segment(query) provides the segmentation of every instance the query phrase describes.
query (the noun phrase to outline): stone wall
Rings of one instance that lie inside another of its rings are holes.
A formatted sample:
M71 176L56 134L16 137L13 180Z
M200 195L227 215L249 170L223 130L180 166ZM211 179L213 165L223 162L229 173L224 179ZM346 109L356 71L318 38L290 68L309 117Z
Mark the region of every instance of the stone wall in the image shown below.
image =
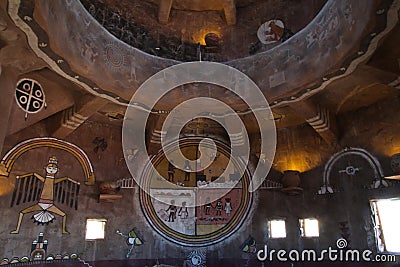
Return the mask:
M303 192L295 196L289 196L277 190L260 189L255 193L251 211L242 227L230 237L221 242L211 246L199 248L181 246L164 239L156 233L146 220L140 207L138 189L123 189L118 193L123 197L110 203L99 202L99 192L97 186L84 186L84 175L79 163L74 157L64 151L53 148L43 147L30 150L17 159L9 177L2 179L2 188L7 186L8 190L2 190L0 206L3 217L0 227L0 256L9 258L29 255L32 241L36 238L39 232L43 232L48 242L48 253L55 254L77 253L83 259L88 261L117 260L124 260L129 248L124 237L116 234L117 229L126 234L134 227L143 240L143 245L135 247L130 259L143 259L142 264L154 264L158 258L161 263L173 263L182 262L192 250L205 250L210 267L218 263L218 258L233 263L229 266L241 266L257 262L254 254L247 254L241 251L241 246L250 235L255 239L257 248L262 249L265 243L272 249L312 249L321 250L330 246L334 247L336 240L345 234L348 241L351 248L376 250L370 213L369 200L373 198L383 198L398 197L400 185L395 180L390 188L369 189L373 175L372 169L362 157L350 156L335 163L331 175L332 184L336 191L334 194L318 195L317 193L321 186L324 167L327 159L318 142L309 134L290 141L292 149L300 151L307 147L321 154L322 162L316 166L300 174ZM34 171L44 176L43 166L47 164L48 157L54 155L58 158L60 170L56 177L68 176L82 183L77 210L60 203L55 204L67 214L67 230L71 233L65 236L61 232L61 217L56 215L56 220L48 225L35 225L31 219L32 213L25 216L19 234L9 234L16 226L19 211L35 203L23 203L10 207L15 176ZM97 184L102 181L112 182L122 178L130 177L123 158L121 146L121 130L118 125L88 120L66 139L86 152L93 166ZM383 116L387 114L399 113L395 106L399 99L388 99L366 109L357 110L350 124L359 131L357 136L351 136L350 130L344 139L348 145L355 145L369 149L369 136L374 133L373 129L361 131L365 125L362 121L371 119L370 113L375 114L375 110L382 110L382 115L374 117L392 126L398 116ZM107 218L105 240L85 241L85 222L87 218ZM7 138L5 146L5 151L13 147L22 140L47 135L43 122ZM314 217L318 219L320 224L320 238L303 238L299 236L298 218ZM287 238L274 240L267 237L267 219L285 218L287 225ZM391 176L392 172L387 162L390 158L371 148L371 153L381 161L384 174ZM360 169L353 177L338 172L350 164ZM93 150L97 146L93 142L96 137L104 138L108 146L104 149ZM289 141L281 136L278 142L278 151L287 149ZM281 174L273 170L268 179L280 182ZM138 171L146 163L138 161ZM381 131L392 131L389 125ZM293 132L306 130L288 128ZM386 141L381 141L382 147L387 147ZM349 228L344 234L342 225Z

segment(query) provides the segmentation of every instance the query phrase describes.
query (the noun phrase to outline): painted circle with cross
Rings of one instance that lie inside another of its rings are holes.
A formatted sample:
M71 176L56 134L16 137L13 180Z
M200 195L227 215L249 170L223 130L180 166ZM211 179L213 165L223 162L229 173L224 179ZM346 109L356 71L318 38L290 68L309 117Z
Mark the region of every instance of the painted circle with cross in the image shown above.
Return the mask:
M36 113L43 109L42 108L46 106L45 99L45 95L41 85L35 80L27 78L22 78L24 79L19 80L16 86L15 97L17 103L20 108L27 113Z

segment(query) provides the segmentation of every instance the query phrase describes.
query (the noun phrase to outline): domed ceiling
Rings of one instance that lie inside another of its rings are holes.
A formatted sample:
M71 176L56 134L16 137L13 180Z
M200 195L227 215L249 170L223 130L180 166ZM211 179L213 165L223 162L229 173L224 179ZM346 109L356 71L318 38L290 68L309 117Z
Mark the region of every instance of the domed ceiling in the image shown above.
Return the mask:
M270 49L281 42L277 42L262 46L257 36L258 27L269 20L278 19L283 21L285 28L289 29L294 33L298 32L310 22L325 4L326 0L309 1L305 0L299 1L280 0L276 1L226 1L173 1L167 20L162 23L162 16L163 2L169 1L121 1L99 0L81 0L85 7L96 20L111 33L122 41L147 53L158 56L183 61L190 61L199 60L199 45L201 46L202 60L221 61L226 61L247 56ZM210 33L214 33L219 39L219 48L210 50L206 45L206 35ZM234 16L234 21L228 21L230 11Z

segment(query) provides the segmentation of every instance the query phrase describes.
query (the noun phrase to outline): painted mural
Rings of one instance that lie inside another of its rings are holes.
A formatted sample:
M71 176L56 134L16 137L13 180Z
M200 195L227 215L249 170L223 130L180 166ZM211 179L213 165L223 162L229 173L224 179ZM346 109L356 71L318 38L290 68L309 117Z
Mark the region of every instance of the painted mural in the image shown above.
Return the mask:
M389 187L393 184L387 181L380 163L379 160L366 150L362 148L357 148L349 147L333 155L330 159L326 164L324 169L323 178L323 184L317 194L325 194L334 193L341 190L334 186L331 180L333 172L334 166L338 164L343 163L345 159L350 160L349 158L352 157L363 159L366 163L365 168L351 165L348 161L346 165L343 169L338 170L338 174L344 174L350 177L360 175L361 172L369 169L372 170L372 181L367 181L371 183L364 186L373 189Z
M0 163L0 176L8 176L12 170L13 166L19 157L25 153L33 149L43 147L48 147L62 150L73 155L77 159L81 166L84 172L86 185L95 185L95 178L93 168L91 163L87 155L82 149L75 145L71 143L56 138L46 137L42 137L40 138L35 138L29 139L18 144L5 154Z
M174 168L162 151L152 161L158 173L145 170L142 177L148 182L150 188L149 193L155 198L151 198L143 189L140 195L142 207L149 222L159 233L175 242L193 245L203 245L219 241L236 231L243 221L251 202L251 195L248 191L249 180L247 176L238 177L235 167L227 166L229 159L229 153L222 144L218 143L218 156L205 168L198 172L198 166L187 166L189 163L182 162L183 169ZM180 141L180 149L187 158L194 160L198 154L198 144L192 140ZM175 153L167 148L165 153ZM227 170L226 177L220 176ZM163 177L156 177L159 173Z
M277 42L282 38L285 28L284 23L280 20L271 20L266 22L260 26L257 32L257 36L259 40L262 44L271 44Z
M105 151L106 150L108 145L106 140L105 139L105 138L96 137L96 138L91 142L95 145L93 150L95 154L96 153L98 153L101 149L101 151Z
M45 95L41 85L37 81L32 79L25 78L18 81L16 87L15 98L18 105L25 113L25 119L27 119L28 113L36 113L47 107L45 100Z
M159 197L160 201L153 199L152 203L157 213L157 215L163 222L166 225L170 228L178 232L183 233L187 235L195 235L196 226L195 215L195 208L191 207L186 207L195 205L196 201L196 192L191 189L186 189L182 188L181 190L167 189L151 189L151 192Z
M131 229L128 234L125 234L123 233L119 230L116 231L117 234L122 236L126 238L126 243L129 247L128 251L125 256L127 258L129 258L133 252L134 251L134 247L138 246L143 245L143 237L140 236L135 228Z
M20 211L18 216L15 230L11 231L11 234L18 234L20 230L24 216L27 214L32 214L32 218L35 223L42 225L47 225L55 220L57 215L62 218L62 234L69 234L66 229L67 215L59 203L70 210L78 208L80 185L79 179L74 179L67 177L56 177L59 170L59 163L57 158L53 155L49 155L48 161L44 168L43 174L28 171L24 174L20 175L21 169L14 174L13 167L21 155L36 148L47 147L59 150L63 153L72 154L79 162L86 180L85 185L93 185L95 180L92 166L87 156L81 149L74 145L65 141L53 138L34 138L19 143L6 154L1 161L0 166L0 175L9 179L10 174L15 175L15 184L11 199L10 207L19 206L25 206ZM25 204L31 203L30 206Z
M48 253L48 249L49 245L48 240L44 239L44 234L41 232L35 240L31 243L30 254L29 256L24 256L20 257L16 256L10 259L6 257L1 260L0 265L7 265L14 264L19 267L23 263L23 265L34 265L42 263L53 263L63 261L61 262L70 261L77 261L75 260L83 261L79 258L78 254L74 253L70 254L66 253L63 254L59 253L54 254Z
M46 176L44 177L36 173L30 173L16 177L16 185L12 196L11 207L15 204L18 205L22 202L24 203L33 201L37 203L20 211L16 229L10 233L14 234L18 234L20 229L21 223L24 215L30 213L37 212L32 217L34 221L39 224L48 224L55 219L54 215L58 215L62 217L62 234L69 234L66 230L66 223L67 215L55 205L55 201L68 205L77 209L78 203L78 198L80 183L68 177L54 178L58 171L58 160L54 157L50 157L48 163L45 167Z
M187 259L184 266L187 267L206 267L206 255L205 251L200 251L194 250L196 251L192 251L188 254Z
M199 190L197 196L197 203L200 203L202 205L196 207L197 211L196 213L198 217L197 234L206 234L211 231L217 230L222 227L226 225L236 213L240 205L242 194L242 188L234 188L227 193L224 197L210 203L210 199L213 199L213 195L219 195L221 189L215 189L211 190L207 189Z

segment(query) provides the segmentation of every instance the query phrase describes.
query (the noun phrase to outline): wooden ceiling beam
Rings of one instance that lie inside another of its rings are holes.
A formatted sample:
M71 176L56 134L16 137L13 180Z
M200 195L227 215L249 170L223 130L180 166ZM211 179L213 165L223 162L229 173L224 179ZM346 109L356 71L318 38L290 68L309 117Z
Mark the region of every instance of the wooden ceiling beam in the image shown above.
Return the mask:
M73 132L91 116L104 106L110 101L102 98L97 97L89 100L82 101L80 103L62 111L61 113L56 116L55 121L56 119L55 127L50 131L52 136L58 138L65 138Z
M161 24L167 24L169 20L170 13L173 2L173 0L160 0L158 16L158 19Z
M338 133L336 121L336 117L325 107L317 105L308 100L304 100L296 103L293 103L290 107L293 109L319 134L326 143L332 146L338 146L338 138L337 140Z
M236 12L236 7L235 0L223 0L223 5L225 17L227 24L227 25L232 26L230 25L235 25L237 21Z

